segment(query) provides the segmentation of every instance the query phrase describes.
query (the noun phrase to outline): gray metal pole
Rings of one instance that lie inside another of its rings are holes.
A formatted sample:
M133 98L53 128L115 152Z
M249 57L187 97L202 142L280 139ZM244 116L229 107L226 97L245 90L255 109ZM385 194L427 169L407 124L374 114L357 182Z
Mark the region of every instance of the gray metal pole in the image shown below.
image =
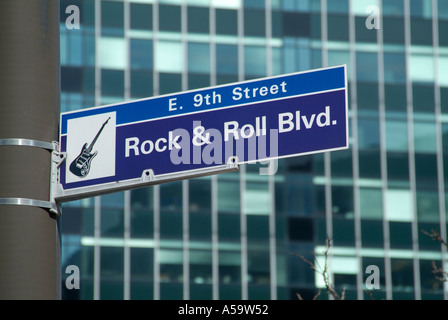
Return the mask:
M60 89L59 80L59 0L1 0L0 5L0 143L13 139L25 139L49 142L57 140ZM61 299L61 266L60 239L58 219L45 208L2 203L0 207L0 299ZM49 201L51 152L41 147L23 146L5 143L0 148L0 199L28 199Z

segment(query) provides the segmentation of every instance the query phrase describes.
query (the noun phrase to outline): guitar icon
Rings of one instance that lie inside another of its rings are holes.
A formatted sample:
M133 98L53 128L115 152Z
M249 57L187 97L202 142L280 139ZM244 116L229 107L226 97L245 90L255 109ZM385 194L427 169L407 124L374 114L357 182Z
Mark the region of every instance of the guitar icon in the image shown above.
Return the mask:
M103 124L99 131L88 147L88 143L85 143L79 155L70 165L69 170L75 175L83 178L87 176L90 170L91 162L93 158L97 155L98 151L92 152L93 147L102 131L110 119L110 116Z

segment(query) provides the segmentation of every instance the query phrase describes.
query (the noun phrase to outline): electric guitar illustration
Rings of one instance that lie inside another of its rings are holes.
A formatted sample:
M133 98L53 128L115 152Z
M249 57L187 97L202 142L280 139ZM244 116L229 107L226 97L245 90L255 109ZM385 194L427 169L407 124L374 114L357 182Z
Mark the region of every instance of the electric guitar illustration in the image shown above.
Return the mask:
M88 143L85 143L79 155L70 165L69 170L75 175L83 178L87 176L90 170L91 162L93 158L97 155L98 151L92 152L93 147L102 131L110 119L110 116L103 124L99 131L88 147Z

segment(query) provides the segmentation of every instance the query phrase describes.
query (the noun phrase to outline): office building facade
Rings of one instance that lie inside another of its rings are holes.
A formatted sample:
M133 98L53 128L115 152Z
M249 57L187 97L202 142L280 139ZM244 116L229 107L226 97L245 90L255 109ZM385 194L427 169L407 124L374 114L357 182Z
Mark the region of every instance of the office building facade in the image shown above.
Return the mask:
M322 288L321 299L331 298L326 294L322 280L300 256L330 269L330 279L338 292L345 290L346 299L369 299L368 288L376 299L447 299L448 287L434 278L433 265L445 268L447 260L446 248L423 233L435 230L446 239L448 158L448 4L445 0L75 0L61 2L61 110L65 111L126 101L204 87L337 65L347 64L350 148L346 150L278 160L275 175L260 175L266 164L246 164L236 172L169 183L63 204L62 227L63 280L67 265L78 265L81 274L80 289L69 290L62 283L64 299L296 299L298 294L309 300ZM65 12L69 4L79 7L80 28L69 28L71 11ZM331 248L325 260L326 239L331 239Z

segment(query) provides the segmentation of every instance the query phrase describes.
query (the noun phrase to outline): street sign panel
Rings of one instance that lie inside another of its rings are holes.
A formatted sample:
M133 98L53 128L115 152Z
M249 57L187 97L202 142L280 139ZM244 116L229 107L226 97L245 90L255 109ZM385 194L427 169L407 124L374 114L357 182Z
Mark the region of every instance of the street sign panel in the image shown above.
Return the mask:
M333 67L206 88L123 103L63 113L60 124L60 150L66 157L59 170L59 199L73 199L86 192L93 195L169 180L182 179L227 170L235 170L239 164L348 148L347 94L346 66Z

